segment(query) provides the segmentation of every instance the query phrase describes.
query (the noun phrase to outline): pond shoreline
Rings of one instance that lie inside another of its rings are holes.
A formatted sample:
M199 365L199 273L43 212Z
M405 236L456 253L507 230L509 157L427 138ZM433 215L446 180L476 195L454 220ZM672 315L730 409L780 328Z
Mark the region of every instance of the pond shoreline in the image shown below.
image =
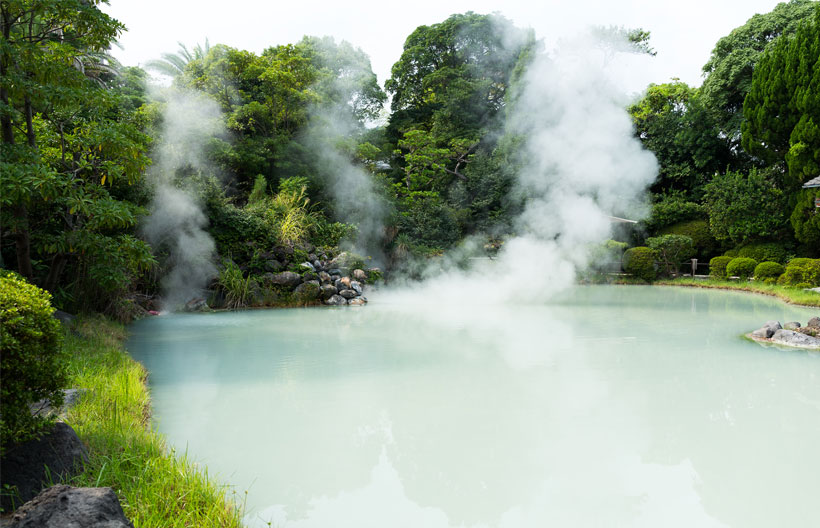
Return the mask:
M812 308L820 307L820 293L812 292L800 289L788 289L780 286L750 283L736 284L723 281L699 280L683 278L657 281L652 285L710 289L737 291L777 298L787 304Z

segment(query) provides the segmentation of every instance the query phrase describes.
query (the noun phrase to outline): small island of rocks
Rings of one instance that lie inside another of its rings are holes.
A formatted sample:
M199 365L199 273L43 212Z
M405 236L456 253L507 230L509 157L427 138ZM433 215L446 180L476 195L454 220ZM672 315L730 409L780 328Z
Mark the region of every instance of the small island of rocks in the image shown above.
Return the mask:
M777 321L768 321L760 328L746 335L756 341L765 342L794 347L820 350L820 317L813 317L807 322L806 326L802 326L800 322L788 322L782 325Z

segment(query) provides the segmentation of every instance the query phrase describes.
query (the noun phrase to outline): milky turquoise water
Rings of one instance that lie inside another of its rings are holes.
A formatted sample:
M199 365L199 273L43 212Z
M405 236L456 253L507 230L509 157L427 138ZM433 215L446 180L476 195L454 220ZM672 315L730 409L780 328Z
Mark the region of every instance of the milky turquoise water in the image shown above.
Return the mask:
M374 296L369 306L168 315L134 323L128 350L149 369L156 424L178 451L185 451L246 498L247 522L250 526L313 527L791 527L820 527L820 353L761 346L740 336L770 319L806 321L816 310L798 309L768 298L738 293L675 288L594 286L575 288L548 306L499 306L393 305Z

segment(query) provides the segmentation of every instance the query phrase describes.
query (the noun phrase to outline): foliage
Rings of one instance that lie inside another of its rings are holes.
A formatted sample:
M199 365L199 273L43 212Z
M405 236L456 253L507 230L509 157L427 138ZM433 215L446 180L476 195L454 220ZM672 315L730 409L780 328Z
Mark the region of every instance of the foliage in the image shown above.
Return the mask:
M745 245L739 248L735 256L751 258L760 262L771 261L783 264L787 261L788 253L785 247L781 244L773 242L755 242Z
M805 18L792 37L779 39L761 58L755 70L750 90L744 101L743 146L750 153L770 163L781 163L785 161L788 166L788 178L784 174L783 188L797 188L803 182L820 174L820 86L820 70L817 63L820 56L820 8L815 4L814 16Z
M729 262L726 268L726 272L728 277L736 276L742 279L748 278L754 275L754 271L758 264L758 262L753 259L744 257L736 257Z
M146 67L164 75L174 78L177 77L183 73L188 63L204 58L210 52L210 43L206 37L204 46L196 44L191 52L184 43L178 41L179 50L175 53L163 53L161 59L150 60L146 62Z
M251 304L254 291L257 285L255 280L251 276L243 277L243 272L234 262L229 259L225 259L219 273L217 281L218 286L225 296L225 306L230 309L242 308Z
M145 381L148 372L121 347L127 333L124 328L101 318L81 317L75 325L76 332L66 334L64 346L68 354L69 386L87 388L88 392L68 412L68 420L88 449L89 458L82 473L67 484L82 487L110 487L116 490L126 516L137 526L189 527L198 526L241 528L241 497L209 477L207 470L186 456L168 448L164 438L152 427L149 391Z
M719 279L724 279L728 277L727 270L728 265L736 256L718 256L711 259L709 264L710 268L710 276Z
M718 246L717 242L711 233L708 221L704 220L691 220L672 225L661 230L659 234L664 235L669 234L686 236L692 239L692 243L696 252L695 256L699 258L707 258L715 252Z
M739 172L728 172L716 175L710 183L706 185L704 202L709 215L710 229L717 240L728 240L738 245L752 239L775 237L783 233L785 222L785 212L787 208L787 196L775 184L771 176L772 171L759 171L753 168L747 175Z
M692 220L701 220L707 218L707 211L702 205L688 200L682 192L671 192L659 195L655 195L655 200L653 204L649 218L644 221L647 229L650 233L657 233L669 226Z
M41 400L48 400L53 407L62 404L63 395L61 390L66 384L65 354L61 351L61 337L60 324L54 317L49 294L15 276L0 277L0 368L2 411L0 415L0 450L25 441L37 435L48 422L45 417L32 415L30 405Z
M767 279L776 279L785 272L785 268L781 263L767 261L766 262L762 262L755 267L754 272L754 280L761 281Z
M622 260L624 271L631 274L640 279L651 282L656 278L656 267L655 263L656 255L655 251L648 247L634 247L625 251Z
M815 200L820 198L820 189L807 189L799 193L793 210L790 217L790 222L794 230L795 238L810 247L820 248L820 208L815 207Z
M692 257L695 253L692 238L682 235L669 234L647 239L648 246L654 251L656 256L663 262L667 273L677 275L679 271L679 266L681 262Z
M820 295L816 292L775 284L768 282L743 282L711 279L707 281L685 277L667 281L661 281L659 284L700 288L732 290L752 292L775 297L787 302L799 305L820 307Z
M815 287L820 286L820 259L797 258L790 261L786 266L785 271L778 281L778 284L795 286L804 284L810 287Z

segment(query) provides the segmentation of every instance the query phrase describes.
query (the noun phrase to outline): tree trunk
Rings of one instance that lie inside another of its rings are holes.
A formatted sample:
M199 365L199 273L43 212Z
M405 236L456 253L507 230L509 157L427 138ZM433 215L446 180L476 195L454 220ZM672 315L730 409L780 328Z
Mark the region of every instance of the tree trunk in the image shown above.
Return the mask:
M43 286L43 288L53 294L63 270L67 264L68 256L61 253L53 256L48 276Z

